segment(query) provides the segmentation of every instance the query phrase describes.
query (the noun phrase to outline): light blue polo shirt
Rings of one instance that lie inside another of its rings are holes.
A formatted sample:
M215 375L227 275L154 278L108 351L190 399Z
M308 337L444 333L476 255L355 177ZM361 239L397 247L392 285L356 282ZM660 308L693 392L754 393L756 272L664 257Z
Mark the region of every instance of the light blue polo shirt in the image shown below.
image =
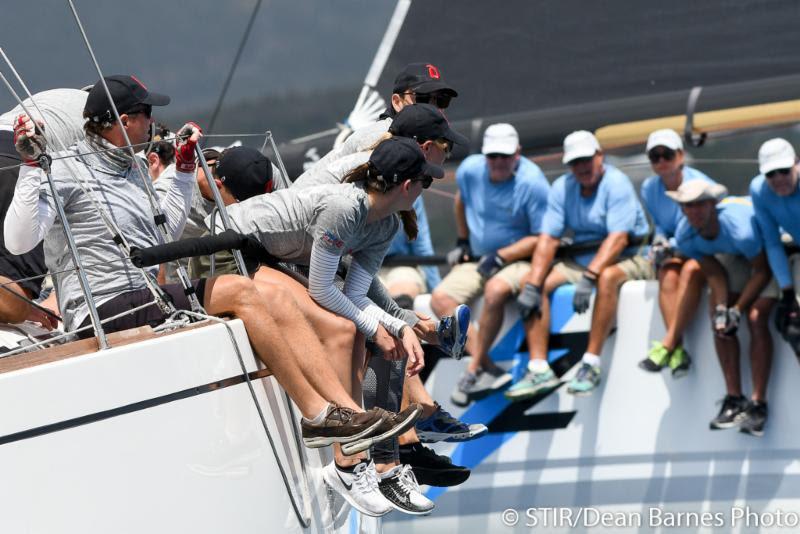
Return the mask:
M653 219L655 235L670 238L674 237L679 223L684 217L679 204L664 194L666 189L662 180L657 174L644 180L641 189L641 197L647 211ZM683 169L683 182L688 182L694 180L703 180L711 184L716 182L699 170L686 166Z
M793 193L785 197L781 197L773 192L763 175L759 175L752 179L750 187L750 193L755 211L756 219L762 234L770 267L781 288L791 287L793 283L788 259L781 240L781 229L789 233L796 242L800 243L800 188L796 188Z
M543 173L536 164L524 157L520 158L514 178L500 183L490 182L489 171L485 156L479 154L467 157L457 169L456 180L465 209L471 249L474 254L479 256L496 251L518 241L526 236L539 234L541 230L541 220L547 204L549 185Z
M720 228L719 233L716 238L710 240L702 237L688 222L685 218L680 221L676 234L677 247L684 255L698 260L705 256L711 256L715 254L729 254L740 255L750 260L762 253L764 242L755 218L755 213L749 197L727 197L716 206Z
M417 216L418 234L416 239L412 241L409 240L401 227L391 244L386 256L399 255L434 256L434 249L432 243L429 225L425 208L422 196L419 196L414 202L413 207ZM431 265L420 267L424 273L428 291L432 291L441 281L441 276L436 266Z
M572 231L574 244L604 240L608 234L615 232L626 232L635 236L646 236L649 231L649 224L629 177L612 165L605 164L605 171L592 197L582 197L580 184L571 172L561 176L553 183L548 200L547 210L542 221L542 232L560 239L568 229ZM588 265L594 254L583 254L574 259L582 265ZM630 247L625 250L627 254L635 253L637 247Z

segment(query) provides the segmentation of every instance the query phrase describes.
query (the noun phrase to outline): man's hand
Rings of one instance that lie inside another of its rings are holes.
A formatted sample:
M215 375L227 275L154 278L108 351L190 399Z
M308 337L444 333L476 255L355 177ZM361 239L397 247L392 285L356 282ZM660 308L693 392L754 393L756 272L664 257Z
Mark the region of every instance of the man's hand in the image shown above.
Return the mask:
M202 130L195 122L188 122L176 133L176 169L181 172L188 173L194 173L196 166L196 147L199 140L202 136Z
M406 368L407 376L410 377L419 373L424 367L424 352L415 333L408 325L401 329L400 333L402 345L408 358Z
M719 337L731 337L735 336L738 329L738 325L741 318L741 313L739 309L735 307L729 308L722 304L718 304L715 308L713 319L713 326L715 335Z
M457 241L456 247L449 252L446 257L448 264L452 266L471 261L473 258L472 252L470 246L469 239L465 239L459 238Z
M535 315L539 316L541 314L542 298L542 288L526 282L520 294L517 299L517 307L521 316L522 316L523 321L527 321L531 316Z
M589 277L585 271L581 278L576 285L573 300L573 306L575 313L582 314L588 310L592 293L597 279Z
M26 320L31 322L38 323L44 328L48 330L52 330L58 327L58 320L54 317L35 307L31 306Z
M506 264L505 260L499 256L497 252L492 252L481 257L478 263L477 270L481 277L486 280L498 273Z
M18 153L25 164L31 166L38 166L39 159L46 154L46 141L43 135L43 123L38 123L38 127L30 117L25 114L20 114L17 118L14 128L14 144Z

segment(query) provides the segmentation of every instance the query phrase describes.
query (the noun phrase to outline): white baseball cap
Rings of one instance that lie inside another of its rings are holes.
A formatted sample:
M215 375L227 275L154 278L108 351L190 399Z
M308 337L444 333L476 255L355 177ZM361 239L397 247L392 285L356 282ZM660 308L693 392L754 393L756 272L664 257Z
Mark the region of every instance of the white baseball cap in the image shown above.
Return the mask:
M790 168L796 164L797 160L794 148L789 142L782 138L775 138L764 142L758 151L759 171L762 175L774 170Z
M727 188L720 184L699 179L694 180L685 181L680 185L676 191L666 191L665 193L668 197L681 204L686 203L704 200L712 200L719 201L727 195Z
M649 135L646 147L646 152L649 152L653 147L662 146L674 150L683 150L683 143L681 138L673 129L661 129L653 132Z
M567 135L564 141L562 162L566 164L575 159L594 156L601 148L595 136L590 131L580 130Z
M503 123L497 123L487 127L484 134L482 149L482 154L498 154L511 155L516 153L519 147L519 136L517 131L511 124Z

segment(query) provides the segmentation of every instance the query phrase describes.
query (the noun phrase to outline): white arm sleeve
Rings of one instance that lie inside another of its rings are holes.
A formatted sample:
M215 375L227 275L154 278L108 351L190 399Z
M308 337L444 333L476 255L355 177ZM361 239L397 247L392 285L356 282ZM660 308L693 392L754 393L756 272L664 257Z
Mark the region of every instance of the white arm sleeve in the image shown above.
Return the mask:
M182 234L192 202L195 186L194 187L195 177L193 173L187 173L176 171L175 176L166 194L161 197L160 207L166 218L167 222L167 227L173 239L179 239Z
M40 184L42 180L42 171L39 167L23 166L20 170L13 197L4 221L4 237L5 245L9 252L16 255L23 254L33 249L44 237L55 220L55 212L47 201L40 197Z
M390 333L396 337L400 337L400 333L403 327L408 325L405 322L388 314L371 300L367 296L367 292L374 279L374 275L365 270L357 261L353 260L350 265L345 284L345 296L357 306L363 312L379 321Z
M321 306L352 321L360 332L371 338L376 334L379 322L376 318L367 314L361 310L334 285L334 279L340 259L338 255L331 253L315 243L312 247L310 261L309 284L308 290L311 297Z

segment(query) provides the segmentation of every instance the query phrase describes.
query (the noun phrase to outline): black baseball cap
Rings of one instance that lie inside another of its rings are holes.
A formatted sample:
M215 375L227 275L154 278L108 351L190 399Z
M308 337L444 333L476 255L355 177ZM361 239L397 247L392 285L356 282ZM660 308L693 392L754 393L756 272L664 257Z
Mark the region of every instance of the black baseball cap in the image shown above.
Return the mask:
M170 97L162 94L150 92L142 82L132 75L114 75L104 77L114 103L121 114L134 110L142 105L157 106L164 106L170 103ZM98 81L89 92L84 110L91 120L97 122L113 119L113 112L102 83Z
M469 142L466 137L451 129L448 121L441 111L435 106L428 104L405 105L395 116L388 131L394 135L412 138L419 142L443 138L454 144L468 146Z
M392 137L380 143L373 151L368 161L389 184L397 184L407 179L412 179L421 176L429 176L433 178L444 178L444 171L442 167L427 162L422 151L419 146L414 140L403 137Z
M393 93L401 94L409 89L417 93L431 93L437 91L448 94L452 97L457 97L458 93L448 84L443 80L440 70L434 65L430 63L412 63L407 65L395 78L393 89Z
M269 159L257 150L249 147L239 146L227 149L219 156L216 166L217 176L231 192L237 200L242 201L257 195L271 192L273 188L273 182L272 165Z

